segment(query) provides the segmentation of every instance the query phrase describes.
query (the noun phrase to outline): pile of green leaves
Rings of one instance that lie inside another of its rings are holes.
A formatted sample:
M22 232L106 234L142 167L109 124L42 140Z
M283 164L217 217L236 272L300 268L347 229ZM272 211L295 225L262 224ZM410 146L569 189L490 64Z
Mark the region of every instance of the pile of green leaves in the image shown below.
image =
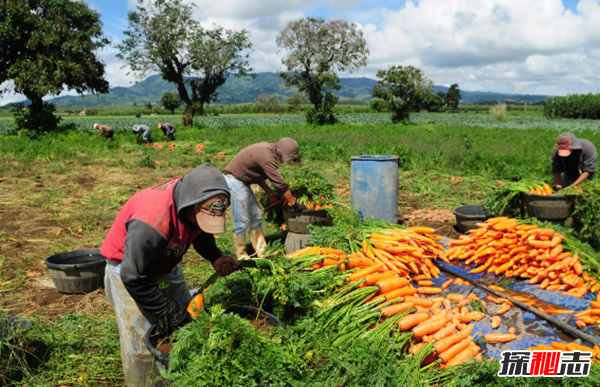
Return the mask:
M300 267L294 265L291 260L284 257L282 253L277 253L276 246L270 245L271 254L265 259L255 259L251 261L257 266L237 272L219 280L209 289L205 293L206 298L205 302L207 306L220 305L226 307L240 305L246 305L255 306L272 312L276 315L286 324L293 324L299 319L314 312L316 308L314 301L326 296L343 284L347 275L330 271L324 271L317 273L303 271Z
M579 236L581 240L588 243L598 250L600 249L600 182L596 181L588 181L575 187L568 187L561 191L561 194L571 197L575 202L575 209L572 215L580 224Z
M528 192L533 188L537 188L543 185L544 181L521 180L520 181L504 184L491 191L488 195L483 204L483 208L493 216L520 217L524 217L523 205L521 197L521 193Z
M281 172L284 179L288 184L292 193L296 196L298 203L305 205L313 201L322 204L326 204L333 203L336 198L334 190L335 186L330 182L319 172L309 168L305 167L303 168L283 168ZM259 196L259 201L264 210L264 217L267 222L271 222L280 225L284 223L282 210L282 206L271 206L267 194L261 193Z
M188 324L173 335L173 339L177 341L170 356L168 372L163 376L177 386L289 386L291 381L300 380L304 363L296 354L282 331L272 330L260 331L247 320L236 315L215 313L211 315L203 312L195 323Z

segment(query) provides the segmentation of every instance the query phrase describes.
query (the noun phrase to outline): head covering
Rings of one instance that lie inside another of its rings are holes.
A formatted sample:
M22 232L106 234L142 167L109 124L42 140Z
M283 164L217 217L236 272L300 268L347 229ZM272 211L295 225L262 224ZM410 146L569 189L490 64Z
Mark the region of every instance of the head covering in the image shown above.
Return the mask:
M158 128L162 128L162 123L159 122L158 124Z
M299 147L296 141L291 138L287 137L281 139L275 143L275 150L279 155L282 163L287 163L288 161L301 162L301 158L298 152Z
M211 234L217 234L224 233L226 229L226 218L225 216L226 210L229 205L229 201L225 194L220 194L200 203L195 205L196 219L200 228L205 232Z
M188 226L193 226L185 218L183 211L187 208L194 207L196 218L201 229L206 232L211 234L222 233L225 231L225 210L221 211L222 207L227 208L231 200L230 193L226 180L219 170L213 165L208 162L199 166L181 178L174 191L173 198L179 221ZM222 193L225 197L220 203L214 204L209 199L213 198ZM201 206L195 206L199 204L204 204ZM202 203L208 200L208 203Z
M567 157L571 154L572 150L577 150L582 149L582 145L580 140L574 134L570 132L565 132L560 134L557 140L558 155L561 157Z
M94 129L98 129L99 125L98 123L95 123L93 126Z

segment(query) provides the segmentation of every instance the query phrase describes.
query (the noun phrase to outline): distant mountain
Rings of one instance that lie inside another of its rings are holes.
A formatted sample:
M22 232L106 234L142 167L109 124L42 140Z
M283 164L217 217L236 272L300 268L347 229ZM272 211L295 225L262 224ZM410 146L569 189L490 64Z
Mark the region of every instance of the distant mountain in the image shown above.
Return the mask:
M132 106L135 102L139 107L148 103L159 104L163 94L167 92L176 92L175 86L165 81L158 75L154 75L129 87L117 87L110 89L109 94L88 94L83 98L79 96L67 96L59 97L49 100L58 108L80 108L118 106ZM264 93L268 93L284 102L291 96L297 92L296 88L287 88L277 73L266 72L257 74L255 78L240 78L230 77L224 85L218 90L219 94L218 104L232 104L247 103L255 101L257 96ZM340 78L342 89L335 93L342 99L349 99L368 102L371 98L371 91L376 83L374 79L364 78ZM462 98L462 103L473 104L492 100L502 102L507 100L514 101L519 99L533 103L540 101L549 96L543 95L506 94L490 92L473 92L461 90ZM441 86L434 86L434 93L441 91L446 92L449 88ZM26 105L29 101L23 101Z

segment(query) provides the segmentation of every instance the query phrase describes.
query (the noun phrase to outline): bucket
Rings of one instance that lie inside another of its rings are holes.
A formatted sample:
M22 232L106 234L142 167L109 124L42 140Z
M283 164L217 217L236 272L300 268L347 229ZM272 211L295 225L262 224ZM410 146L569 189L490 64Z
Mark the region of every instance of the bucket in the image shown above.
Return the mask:
M62 293L87 293L103 287L104 276L104 272L106 264L106 258L101 255L99 249L89 249L87 250L77 250L53 255L46 258L45 263L49 269L50 276L57 290Z
M351 206L356 207L362 219L373 218L380 219L393 224L397 223L398 211L398 185L399 181L398 172L398 165L399 157L391 155L362 155L362 156L351 156Z
M562 195L540 195L523 192L522 195L522 200L525 208L528 215L543 220L564 220L568 218L572 215L575 206L573 200L566 196Z
M488 212L484 210L481 204L468 204L455 208L453 212L456 218L457 225L460 231L464 233L469 230L478 228L477 224L486 221L490 216Z
M156 329L156 325L154 323L148 331L145 338L146 345L148 349L155 357L160 366L159 369L167 369L170 355L157 349L155 345L151 341L151 337L154 333ZM239 306L233 306L226 309L225 313L233 313L238 315L243 318L254 319L259 311L258 307L241 305ZM272 314L264 311L260 312L267 318L266 320L269 325L273 327L280 327L285 330L285 327L279 318Z
M332 222L331 218L326 210L310 210L298 212L285 208L283 208L283 217L288 231L301 234L310 234L308 230L308 225L321 226L331 226Z

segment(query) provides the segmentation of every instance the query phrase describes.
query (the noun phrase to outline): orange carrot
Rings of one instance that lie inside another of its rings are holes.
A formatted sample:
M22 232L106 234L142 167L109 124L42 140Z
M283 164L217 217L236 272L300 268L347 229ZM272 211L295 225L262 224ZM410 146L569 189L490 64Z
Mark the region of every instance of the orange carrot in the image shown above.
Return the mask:
M365 257L351 256L347 258L347 267L350 269L361 267L366 267L370 266L374 264L374 261Z
M409 309L414 307L414 304L411 302L402 302L404 303L399 303L385 307L381 310L381 314L385 317L390 317L395 315L401 312Z
M386 271L384 272L371 274L365 277L365 281L364 286L369 286L374 284L383 279L388 278L395 277L396 273L392 271Z
M456 327L456 323L451 323L449 324L438 331L431 337L437 341L438 341L453 334Z
M420 323L415 327L411 330L416 338L420 338L426 335L434 333L440 330L446 324L447 320L445 313L444 314L432 317Z
M441 288L431 287L421 287L417 289L417 291L420 295L421 294L433 295L442 293L443 290Z
M464 350L468 348L473 339L469 336L449 348L445 351L439 354L439 358L445 363L449 361L459 353Z
M435 231L435 229L427 227L418 227L414 226L416 227L409 227L411 228L408 228L416 233L423 234L433 234Z
M444 289L448 288L453 282L453 279L450 279L446 281L442 284L441 288Z
M433 281L427 280L422 280L417 282L418 286L432 286L434 284Z
M421 312L410 314L403 317L399 323L399 329L402 331L406 331L426 320L429 318L429 314Z
M406 298L405 296L405 301L410 301L414 303L414 304L425 308L429 308L433 306L434 301L431 299L423 298L415 296L416 297L408 296Z
M354 281L365 277L370 274L374 273L378 271L384 267L384 265L381 261L363 269L360 269L349 276L349 281Z
M454 302L459 302L465 299L465 298L466 297L461 294L456 293L452 293L447 295L447 299Z
M486 316L484 313L477 311L472 311L474 312L467 313L463 318L462 322L464 323L468 323L474 321L479 321L485 317Z
M405 287L394 290L390 292L384 294L380 294L379 297L384 297L386 301L388 301L401 297L408 296L416 294L417 290L417 289L410 286L405 286Z
M541 249L547 249L551 248L551 241L550 241L531 240L527 242L528 245L534 248Z
M494 329L498 328L501 324L501 318L498 316L492 316L490 319L491 324L491 328Z
M466 362L474 358L474 356L472 352L468 347L457 354L449 361L444 366L449 367L461 364Z
M395 277L384 278L379 280L375 285L380 289L380 293L388 293L394 290L407 286L410 282L405 278L394 276Z
M514 334L505 333L489 333L484 336L484 339L489 343L503 343L515 340L518 337Z
M503 314L509 311L511 308L510 304L504 303L501 308L497 311L497 314Z
M434 345L434 347L438 353L442 353L455 344L463 340L467 337L469 337L472 332L474 328L474 325L468 325L465 329L451 335L438 341Z
M315 246L311 246L296 251L289 254L285 255L286 258L294 258L301 255L306 255L318 252L319 247Z

